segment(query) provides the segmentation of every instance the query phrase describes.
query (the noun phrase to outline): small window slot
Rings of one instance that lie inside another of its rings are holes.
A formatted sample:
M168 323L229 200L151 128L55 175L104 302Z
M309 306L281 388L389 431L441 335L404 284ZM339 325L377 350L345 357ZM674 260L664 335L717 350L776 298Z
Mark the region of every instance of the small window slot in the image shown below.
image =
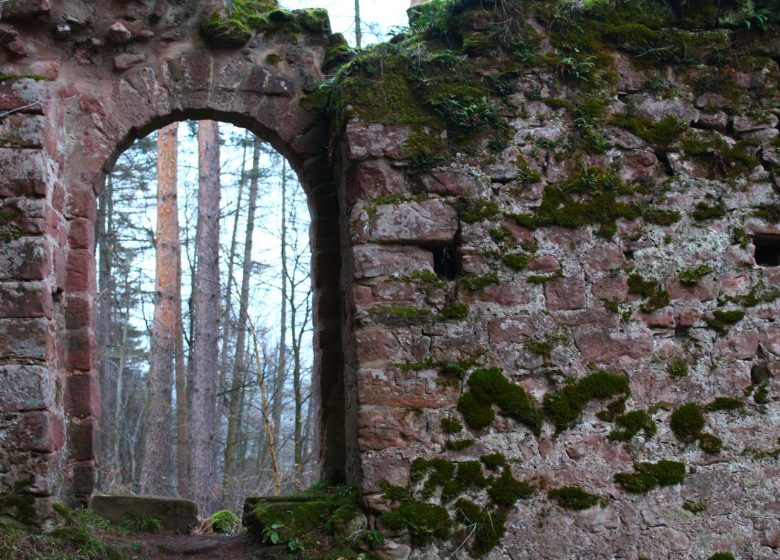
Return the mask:
M753 243L755 247L754 257L757 264L763 267L775 267L780 266L780 235L756 235L753 239Z
M454 280L458 278L458 262L457 245L454 243L447 245L428 248L434 255L434 271L438 277L447 280Z

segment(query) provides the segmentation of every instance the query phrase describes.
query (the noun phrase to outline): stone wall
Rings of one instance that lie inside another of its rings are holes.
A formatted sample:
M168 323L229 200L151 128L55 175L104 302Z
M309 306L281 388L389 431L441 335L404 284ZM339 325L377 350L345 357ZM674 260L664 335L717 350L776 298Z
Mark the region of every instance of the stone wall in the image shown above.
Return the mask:
M0 495L39 497L39 508L54 496L86 497L92 490L95 457L92 444L99 403L94 368L92 223L104 173L130 140L180 118L216 118L248 127L288 157L303 181L312 205L317 338L314 346L327 479L359 485L372 519L389 537L388 558L438 558L448 555L523 558L703 558L727 550L742 558L777 559L780 534L778 490L779 248L780 130L780 38L777 0L743 4L646 0L639 11L631 1L597 5L589 11L530 0L507 12L476 1L425 4L411 33L354 57L347 48L309 13L280 13L246 25L212 6L193 13L179 3L94 3L15 0L3 7L1 73L0 111L22 109L0 120L0 200L4 243L0 248L0 409Z
M448 16L430 12L431 27L359 57L343 74L324 107L345 122L343 150L349 163L346 198L354 279L350 305L355 328L359 444L366 499L385 531L398 537L393 557L427 558L484 554L500 540L489 558L703 558L727 550L742 558L780 558L778 475L780 264L777 259L780 164L778 143L780 34L776 23L753 29L740 20L724 26L730 6L710 21L692 21L702 2L677 15L662 2L646 2L641 15L620 1L599 12L550 13L550 3L524 2L521 14L496 13L477 2L457 2ZM517 17L518 26L502 28L508 17ZM666 11L653 22L653 6Z

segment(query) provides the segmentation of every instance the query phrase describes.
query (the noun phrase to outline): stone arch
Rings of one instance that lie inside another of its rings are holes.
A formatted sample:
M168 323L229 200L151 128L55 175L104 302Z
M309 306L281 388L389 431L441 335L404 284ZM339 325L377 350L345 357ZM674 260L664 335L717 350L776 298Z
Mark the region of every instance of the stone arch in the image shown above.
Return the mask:
M36 149L19 152L19 173L25 176L14 186L31 187L20 196L39 197L52 225L42 232L54 265L32 289L46 320L36 342L52 349L39 359L51 378L44 381L50 390L36 427L46 441L34 467L45 481L38 495L44 513L52 496L63 495L72 502L85 501L94 489L96 462L94 444L100 409L94 317L96 273L93 251L97 196L117 158L136 139L173 122L188 119L209 119L226 122L248 129L281 153L296 171L307 195L311 217L313 298L315 320L313 389L319 412L321 477L329 482L356 482L356 470L350 466L346 429L342 290L343 212L340 207L335 169L327 149L327 127L316 116L302 108L300 101L322 81L326 47L333 39L328 29L278 37L257 35L242 51L207 44L193 29L199 15L191 13L174 40L132 40L132 49L110 44L115 21L123 22L107 1L96 6L93 26L107 33L108 45L90 50L90 65L67 54L80 53L78 40L62 42L27 29L50 59L41 63L42 53L35 59L44 80L22 79L18 81L43 103L32 111L40 121L41 139ZM40 181L28 185L27 173L40 174Z

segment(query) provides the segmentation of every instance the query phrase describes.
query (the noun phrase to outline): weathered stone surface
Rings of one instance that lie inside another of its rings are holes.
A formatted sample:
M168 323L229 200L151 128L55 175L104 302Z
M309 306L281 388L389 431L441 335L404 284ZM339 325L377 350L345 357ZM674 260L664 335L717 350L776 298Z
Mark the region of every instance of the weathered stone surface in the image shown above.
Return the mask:
M548 309L552 311L582 309L586 303L585 282L580 278L561 278L556 280L545 283L544 290Z
M623 333L612 333L605 331L598 331L586 332L575 337L576 343L582 354L585 361L603 364L630 363L642 358L651 354L653 349L653 340L650 332L637 330Z
M133 521L152 518L160 520L163 530L178 533L188 533L197 524L197 509L194 503L186 500L169 498L110 495L97 494L90 501L90 507L94 512L117 525L125 521Z
M54 404L54 396L53 381L47 369L39 366L15 365L1 365L0 370L0 413L22 412L37 410L45 410Z
M355 273L356 278L370 278L378 276L405 275L419 271L426 270L433 272L433 253L414 247L390 247L375 245L360 245L353 248Z
M367 241L377 243L446 243L453 240L458 228L458 220L456 210L449 205L437 199L423 202L409 202L394 204L383 204L360 213L355 221L356 234Z

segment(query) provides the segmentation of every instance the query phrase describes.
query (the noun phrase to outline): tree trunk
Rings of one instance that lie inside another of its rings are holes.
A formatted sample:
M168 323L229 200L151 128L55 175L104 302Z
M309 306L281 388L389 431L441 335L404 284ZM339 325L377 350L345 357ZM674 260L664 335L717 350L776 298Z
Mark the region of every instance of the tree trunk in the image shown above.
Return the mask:
M148 404L143 448L144 454L140 479L141 492L145 494L174 495L172 448L170 442L172 420L171 407L175 346L174 336L176 325L175 295L178 270L176 265L179 247L178 215L176 185L177 143L177 125L173 124L159 131L158 140L158 188L156 254L156 281L154 323L152 334L152 353L148 384Z
M224 479L226 488L235 472L235 462L236 458L235 447L237 431L237 423L240 400L239 396L245 368L246 324L248 313L253 241L258 190L260 147L260 140L254 137L252 168L248 204L248 209L243 258L241 290L239 297L239 311L237 319L238 328L236 344L236 348L230 393L230 403L224 461Z
M361 27L360 4L360 0L355 0L355 31L356 45L357 49L362 49L362 32Z
M176 327L175 338L175 372L176 406L177 445L176 458L177 490L179 496L184 497L187 493L187 484L189 479L188 462L188 444L187 397L184 342L183 331L182 290L182 274L181 251L179 251L176 265L178 270L177 277L175 297Z
M281 245L280 249L281 269L281 298L280 323L277 368L273 386L273 402L272 409L274 440L279 441L282 411L282 401L283 389L286 377L287 357L287 348L286 344L288 323L287 310L288 301L287 280L289 274L287 252L287 230L288 226L287 213L287 165L285 159L282 163L281 186Z
M106 419L111 418L118 404L111 399L113 382L111 370L112 323L111 319L112 297L112 254L110 238L112 233L111 220L112 210L113 184L110 175L99 200L96 228L96 250L98 254L98 292L96 304L96 323L95 327L99 359L99 381L103 397L102 404L102 417ZM106 482L107 470L117 472L120 459L116 454L117 443L119 439L116 426L103 421L100 431L98 455L104 458L105 463L100 471L99 487L103 488Z
M200 121L198 135L200 178L198 196L198 226L196 238L197 255L196 276L196 292L194 298L193 369L189 427L191 432L190 473L190 492L202 515L211 514L218 495L216 449L217 451L216 390L218 371L220 286L219 265L219 236L220 188L219 133L218 124L213 121Z

